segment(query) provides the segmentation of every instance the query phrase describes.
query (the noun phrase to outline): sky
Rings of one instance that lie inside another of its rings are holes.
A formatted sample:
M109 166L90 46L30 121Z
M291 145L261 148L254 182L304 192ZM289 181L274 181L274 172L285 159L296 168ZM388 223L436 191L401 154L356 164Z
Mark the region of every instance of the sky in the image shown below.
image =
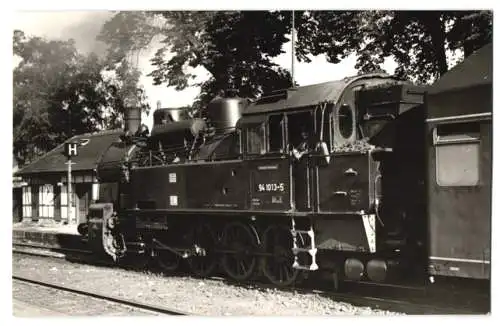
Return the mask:
M65 40L73 38L79 51L84 52L92 51L102 55L106 47L95 39L102 25L112 14L108 11L45 11L43 12L16 12L13 18L13 28L23 30L27 35L44 37L48 39L61 39ZM153 45L148 49L142 52L139 58L139 68L143 73L140 82L144 87L152 110L157 107L157 101L161 102L161 107L177 107L190 105L199 92L199 88L191 87L182 91L176 91L173 87L159 86L154 86L152 78L145 76L153 70L149 61L158 47ZM356 74L355 63L355 57L353 56L347 58L338 64L328 63L323 55L312 58L312 62L308 63L295 62L295 79L301 85L305 85L340 79ZM276 64L287 68L291 68L291 47L290 42L283 46L284 53L273 60ZM209 74L203 67L194 71L198 77L195 81L203 81L207 79ZM396 64L392 61L388 61L384 67L388 73L393 73ZM143 115L143 120L151 129L152 121L152 112L149 116Z

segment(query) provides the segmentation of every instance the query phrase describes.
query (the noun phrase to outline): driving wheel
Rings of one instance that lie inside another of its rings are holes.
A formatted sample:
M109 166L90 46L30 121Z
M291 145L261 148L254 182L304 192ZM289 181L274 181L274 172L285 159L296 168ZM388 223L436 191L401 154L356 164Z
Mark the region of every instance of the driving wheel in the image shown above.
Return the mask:
M242 281L248 279L252 275L256 268L257 264L257 258L255 254L260 242L254 227L240 222L234 222L227 225L223 231L222 242L225 252L222 257L222 266L227 275L238 281Z

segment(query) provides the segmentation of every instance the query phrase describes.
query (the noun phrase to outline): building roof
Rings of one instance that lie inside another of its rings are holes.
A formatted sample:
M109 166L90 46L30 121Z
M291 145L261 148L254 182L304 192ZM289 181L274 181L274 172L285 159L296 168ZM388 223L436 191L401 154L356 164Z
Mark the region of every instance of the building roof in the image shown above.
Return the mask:
M491 43L479 49L469 56L462 62L458 64L446 73L428 89L429 94L434 94L482 85L492 84L493 74L493 44Z
M113 142L117 141L123 133L122 129L113 130L79 135L73 137L69 140L86 144L78 147L78 155L72 158L72 171L77 171L94 170L101 157ZM19 170L15 175L23 175L39 173L64 172L67 171L67 158L64 152L64 144L61 144L49 152Z
M343 78L345 79L322 83L283 90L269 95L265 95L261 98L249 106L244 110L242 115L278 111L293 108L297 108L316 105L326 101L336 103L343 93L346 88L352 83L360 79L381 78L388 78L389 75L381 73L375 73Z

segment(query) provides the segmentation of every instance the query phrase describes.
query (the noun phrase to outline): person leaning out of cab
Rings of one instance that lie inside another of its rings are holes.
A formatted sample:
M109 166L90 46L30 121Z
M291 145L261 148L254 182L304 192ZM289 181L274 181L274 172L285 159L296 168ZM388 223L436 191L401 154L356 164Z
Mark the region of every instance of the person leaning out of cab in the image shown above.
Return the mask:
M310 140L309 133L304 129L302 129L301 134L301 142L294 148L292 150L290 154L297 160L300 160L304 155L312 152L310 144ZM330 155L327 144L323 141L318 141L314 147L314 151L320 155L324 159L327 164L330 162Z

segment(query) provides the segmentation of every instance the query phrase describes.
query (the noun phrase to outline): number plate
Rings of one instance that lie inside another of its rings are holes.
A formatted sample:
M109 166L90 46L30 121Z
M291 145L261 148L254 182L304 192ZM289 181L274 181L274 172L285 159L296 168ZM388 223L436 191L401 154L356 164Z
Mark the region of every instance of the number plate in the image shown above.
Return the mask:
M257 192L283 192L285 191L285 187L284 183L260 183L258 184L257 185Z

